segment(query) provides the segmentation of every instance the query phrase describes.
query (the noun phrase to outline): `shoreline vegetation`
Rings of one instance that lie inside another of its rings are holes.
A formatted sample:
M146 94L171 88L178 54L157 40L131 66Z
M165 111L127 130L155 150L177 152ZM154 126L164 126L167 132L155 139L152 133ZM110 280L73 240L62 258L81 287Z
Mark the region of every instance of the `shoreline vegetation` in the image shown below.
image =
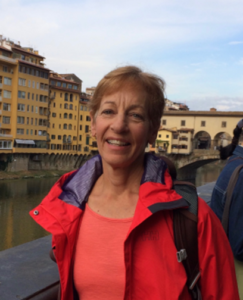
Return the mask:
M26 171L12 172L0 171L0 180L13 180L22 179L37 178L35 179L42 178L55 177L59 177L68 172L67 170L33 170L29 171L30 170Z

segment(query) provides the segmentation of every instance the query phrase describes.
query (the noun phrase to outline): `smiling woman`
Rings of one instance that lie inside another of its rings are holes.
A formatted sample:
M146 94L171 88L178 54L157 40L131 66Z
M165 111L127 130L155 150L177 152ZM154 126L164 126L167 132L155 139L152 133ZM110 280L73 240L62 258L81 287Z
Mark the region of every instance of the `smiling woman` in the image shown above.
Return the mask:
M164 81L156 75L146 73L133 65L113 70L100 81L90 102L91 132L97 140L99 155L92 158L79 169L62 177L38 207L31 212L32 217L47 230L53 234L53 252L60 272L61 292L61 300L89 300L154 299L186 300L203 299L239 300L238 295L233 260L228 242L219 222L208 206L202 199L198 199L198 240L201 295L198 289L194 295L187 287L187 278L183 264L178 262L173 233L173 209L182 209L188 206L186 200L176 193L165 161L151 154L145 154L146 144L154 142L159 128L164 106Z

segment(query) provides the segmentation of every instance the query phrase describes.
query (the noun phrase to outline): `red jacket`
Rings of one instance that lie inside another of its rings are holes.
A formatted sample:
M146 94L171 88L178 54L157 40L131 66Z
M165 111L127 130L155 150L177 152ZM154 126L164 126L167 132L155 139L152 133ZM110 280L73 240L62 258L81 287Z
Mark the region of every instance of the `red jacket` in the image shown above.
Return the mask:
M177 261L176 250L173 233L173 209L188 206L187 202L172 189L172 181L166 169L165 162L151 155L147 155L145 161L145 170L139 192L139 198L132 223L125 242L124 255L126 270L126 279L124 300L152 299L157 300L191 300L186 283L187 278L183 265ZM102 172L101 158L97 155L78 170L65 175L56 183L40 205L30 212L31 216L43 227L53 235L52 243L59 270L62 294L61 300L75 300L73 285L73 260L77 233L88 196L93 185ZM199 198L198 211L198 229L199 263L201 272L200 285L203 300L239 300L232 253L227 238L217 217L203 200Z

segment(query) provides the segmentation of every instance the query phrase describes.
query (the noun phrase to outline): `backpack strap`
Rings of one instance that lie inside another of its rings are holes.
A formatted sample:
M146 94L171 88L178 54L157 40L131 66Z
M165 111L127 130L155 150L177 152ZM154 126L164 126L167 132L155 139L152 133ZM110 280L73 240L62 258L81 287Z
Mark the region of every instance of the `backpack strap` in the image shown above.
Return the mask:
M228 237L228 229L229 217L229 213L232 197L234 189L238 179L239 175L240 172L243 167L243 164L237 166L230 178L226 191L226 199L223 213L222 218L222 224L226 234L227 234Z
M198 281L200 277L199 263L198 256L198 239L197 226L198 216L197 218L198 210L198 197L196 187L192 184L188 182L178 181L174 181L174 187L175 191L185 199L186 199L189 204L189 209L178 209L174 210L173 222L174 232L175 245L178 251L177 256L178 262L182 262L184 266L187 276L187 285L190 293L193 300L201 300L201 294L200 290L198 286Z

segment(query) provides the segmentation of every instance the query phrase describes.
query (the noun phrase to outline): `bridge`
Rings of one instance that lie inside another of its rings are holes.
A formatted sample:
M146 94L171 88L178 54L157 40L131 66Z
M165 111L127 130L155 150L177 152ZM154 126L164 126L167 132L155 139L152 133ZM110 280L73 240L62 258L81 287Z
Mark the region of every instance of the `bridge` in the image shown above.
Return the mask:
M206 149L194 149L189 155L177 154L167 154L167 157L174 162L175 166L176 166L178 175L178 179L184 180L193 179L195 178L197 168L214 161L216 161L220 159L219 151L218 150Z

